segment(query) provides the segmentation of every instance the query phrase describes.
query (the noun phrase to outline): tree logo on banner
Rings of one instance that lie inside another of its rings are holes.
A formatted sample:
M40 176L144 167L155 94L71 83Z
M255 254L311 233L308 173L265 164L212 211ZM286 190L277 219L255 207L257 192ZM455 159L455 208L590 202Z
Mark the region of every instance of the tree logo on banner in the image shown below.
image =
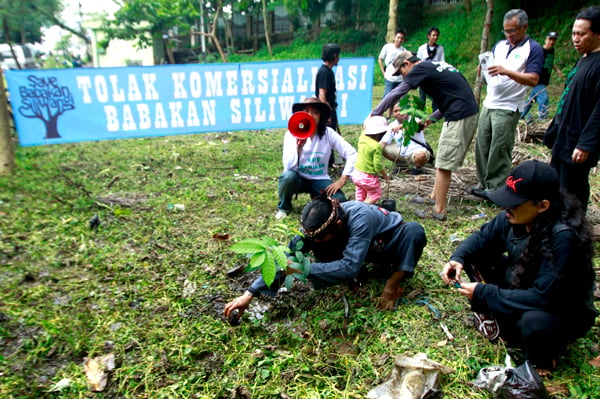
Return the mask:
M72 94L67 86L59 86L56 77L41 78L31 75L27 78L30 83L28 86L20 86L19 91L22 100L22 104L18 110L21 115L27 118L35 118L40 119L44 122L46 129L45 139L51 139L60 138L57 125L58 119L64 112L75 109L74 101Z

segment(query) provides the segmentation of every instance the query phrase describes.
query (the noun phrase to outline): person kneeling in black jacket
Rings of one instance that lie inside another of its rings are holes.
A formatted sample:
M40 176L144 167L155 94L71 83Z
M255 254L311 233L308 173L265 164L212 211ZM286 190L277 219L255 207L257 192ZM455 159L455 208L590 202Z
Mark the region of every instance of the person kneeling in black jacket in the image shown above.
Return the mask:
M563 353L569 343L585 335L593 325L598 312L593 303L594 278L592 234L581 205L571 194L560 191L558 176L550 165L535 160L524 162L512 170L505 186L489 194L491 201L504 208L502 212L463 242L453 254L441 273L444 282L455 285L460 293L470 299L477 329L491 341L501 336L508 346L523 349L526 357L538 370L539 374L546 374L557 366L558 356ZM464 269L471 282L461 282L461 273Z

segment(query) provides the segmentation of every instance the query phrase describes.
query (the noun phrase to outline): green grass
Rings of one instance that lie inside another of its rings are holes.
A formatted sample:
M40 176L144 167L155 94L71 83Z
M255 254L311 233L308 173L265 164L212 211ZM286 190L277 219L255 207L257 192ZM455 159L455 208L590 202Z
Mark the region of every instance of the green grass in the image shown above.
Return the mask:
M437 274L455 246L449 238L453 234L464 238L481 224L470 217L482 211L492 216L497 210L477 203L451 204L448 223L424 222L429 242L408 291L422 290L418 298L428 300L457 339L449 343L429 309L410 298L394 312L380 312L373 306L382 288L382 281L372 281L355 294L343 286L316 292L301 284L274 302L254 302L273 305L261 321L247 317L239 328L230 327L221 315L224 304L242 292L251 276L228 278L225 273L245 260L227 249L231 243L245 238L269 235L285 243L286 237L277 231L275 218L277 177L281 171L282 129L17 148L16 174L0 178L0 313L0 391L3 397L90 397L82 367L83 359L114 352L118 361L105 390L94 397L189 398L228 398L243 385L254 398L358 398L389 377L395 354L423 352L457 371L440 381L447 398L485 398L489 395L468 385L482 366L503 363L505 349L501 344L491 345L463 322L468 313L467 300L444 285ZM586 363L598 354L599 326L574 344L550 383L566 385L570 393L559 397L600 396L600 372ZM355 145L360 131L359 126L343 126L344 135ZM398 207L408 220L414 220L413 209L398 195ZM349 297L352 313L344 327L342 293ZM46 392L64 377L72 383L58 394ZM191 297L183 297L184 281L196 282L197 289ZM97 233L89 229L88 220L97 213L102 221ZM298 212L283 221L291 229L298 227ZM301 195L295 203L299 209L309 198ZM229 234L229 241L215 240L214 235ZM171 204L184 204L185 210L173 210ZM109 197L120 199L121 204L105 201ZM436 144L437 125L431 141ZM351 183L345 192L354 192Z

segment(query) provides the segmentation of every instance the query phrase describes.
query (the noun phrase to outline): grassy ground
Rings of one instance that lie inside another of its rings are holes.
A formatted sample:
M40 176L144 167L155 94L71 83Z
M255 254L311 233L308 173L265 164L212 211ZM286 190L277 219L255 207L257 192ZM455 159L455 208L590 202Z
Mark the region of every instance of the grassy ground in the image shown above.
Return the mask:
M343 286L317 292L303 285L273 301L255 301L252 310L258 317L246 317L240 327L231 327L221 316L223 305L242 292L253 276L227 277L226 272L245 263L227 248L239 239L269 235L285 243L287 239L274 219L283 129L17 148L17 174L0 178L0 392L2 397L91 397L82 366L84 359L114 353L117 367L112 371L106 389L93 397L190 398L359 398L389 377L396 354L424 352L431 358L456 370L441 379L441 387L449 398L489 398L469 384L482 366L502 364L506 352L502 343L490 344L465 323L469 314L467 300L444 285L437 274L457 243L498 211L478 202L451 203L448 222L424 221L428 242L416 274L407 287L411 295L396 311L380 312L373 306L383 284L375 279L355 293ZM600 397L600 372L587 362L598 355L599 326L574 344L547 385L564 387L558 397ZM414 221L413 208L397 193L399 211ZM359 134L358 126L344 126L344 135L355 144ZM456 339L449 342L435 317L438 313ZM344 322L342 295L349 297L351 316ZM283 221L289 230L298 227L298 212ZM55 393L48 392L62 379L69 379L65 388ZM96 214L101 222L96 232L89 227L89 221ZM301 195L295 203L300 208L309 198ZM483 212L490 216L474 221L471 216ZM592 183L598 192L597 177ZM345 192L354 192L350 183Z

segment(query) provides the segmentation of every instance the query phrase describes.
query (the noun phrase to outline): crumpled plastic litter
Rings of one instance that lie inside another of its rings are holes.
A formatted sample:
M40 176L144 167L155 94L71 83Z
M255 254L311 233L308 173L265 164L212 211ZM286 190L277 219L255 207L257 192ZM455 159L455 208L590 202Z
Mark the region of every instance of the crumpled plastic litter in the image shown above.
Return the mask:
M91 390L95 392L101 392L106 388L108 377L107 372L113 370L115 367L115 355L111 353L106 355L100 356L90 359L86 357L83 367Z
M545 399L550 397L540 377L534 367L527 360L523 364L515 368L510 368L506 370L506 379L504 383L500 388L497 396L501 399Z
M493 366L485 367L480 370L476 379L472 383L476 386L486 390L493 394L495 399L544 399L550 397L540 377L533 366L527 361L517 367L512 367L508 353L505 360L506 366Z
M390 379L372 389L366 396L367 399L426 399L441 398L444 394L437 389L439 375L454 373L453 369L429 359L425 353L421 353L411 356L405 353L397 356L395 360L395 364Z

